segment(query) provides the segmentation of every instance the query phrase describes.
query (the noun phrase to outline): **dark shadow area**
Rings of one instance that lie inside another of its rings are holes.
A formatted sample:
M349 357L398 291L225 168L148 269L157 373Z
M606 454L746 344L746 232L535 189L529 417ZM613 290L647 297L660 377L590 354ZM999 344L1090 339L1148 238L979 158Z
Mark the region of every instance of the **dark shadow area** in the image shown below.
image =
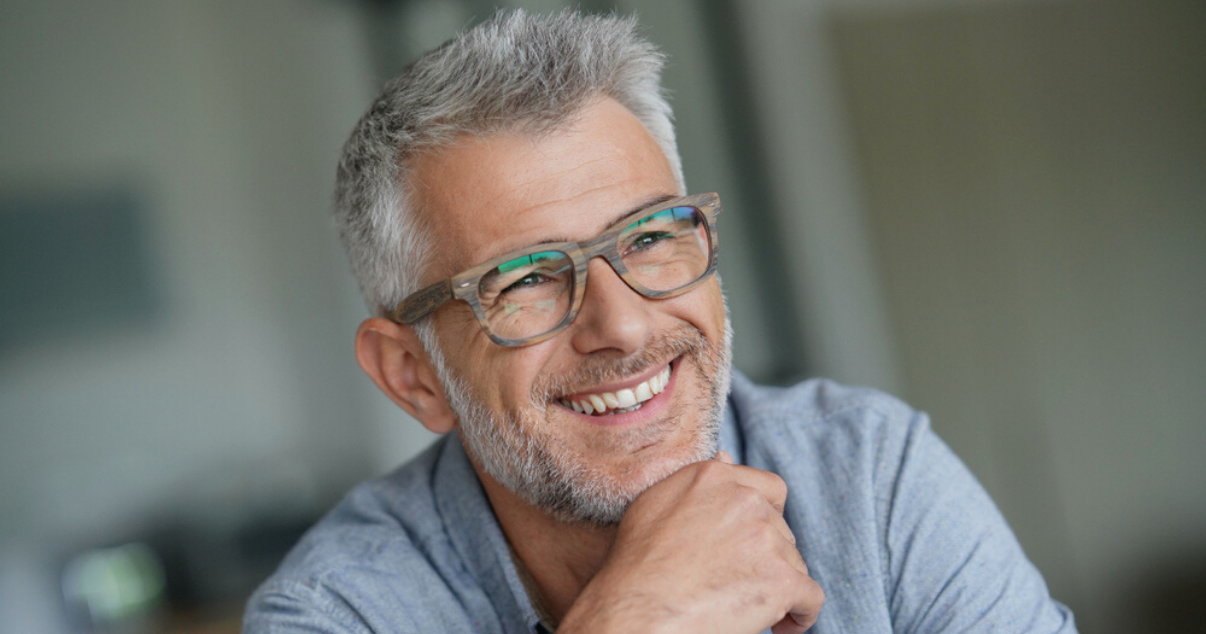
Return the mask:
M1123 606L1130 600L1133 608L1123 610L1131 615L1127 620L1134 632L1148 632L1166 634L1199 634L1206 631L1206 550L1200 550L1188 556L1169 557L1154 563L1148 570L1137 575L1129 590L1123 594L1130 599L1122 600Z

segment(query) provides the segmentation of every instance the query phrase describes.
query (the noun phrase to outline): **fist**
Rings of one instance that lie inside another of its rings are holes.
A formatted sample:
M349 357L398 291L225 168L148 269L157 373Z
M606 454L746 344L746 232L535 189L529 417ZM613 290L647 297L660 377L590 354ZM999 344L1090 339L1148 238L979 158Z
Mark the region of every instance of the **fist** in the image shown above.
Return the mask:
M734 464L723 451L717 459L689 465L639 495L624 515L608 560L575 604L564 625L570 625L579 607L594 605L594 617L607 617L595 623L626 623L634 631L703 632L756 634L770 627L775 634L797 634L814 625L825 596L818 584L811 578L782 515L787 485L775 474Z

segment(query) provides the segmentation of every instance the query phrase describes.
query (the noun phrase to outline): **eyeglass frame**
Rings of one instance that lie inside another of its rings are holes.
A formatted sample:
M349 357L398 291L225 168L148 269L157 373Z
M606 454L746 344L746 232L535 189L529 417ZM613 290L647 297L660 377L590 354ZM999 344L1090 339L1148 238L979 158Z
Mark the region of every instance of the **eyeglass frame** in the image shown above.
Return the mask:
M572 324L580 310L584 298L588 265L596 257L602 256L609 265L632 290L649 299L666 299L682 295L703 283L715 272L719 248L716 223L717 216L722 210L718 193L710 192L674 198L633 212L594 238L583 242L540 243L505 254L469 268L443 281L432 284L407 296L386 316L392 321L406 325L413 325L448 302L459 299L469 304L483 330L495 344L506 347L519 347L537 344L555 336ZM572 302L566 314L559 323L546 332L530 337L515 339L503 338L492 331L482 309L479 292L481 279L485 274L513 259L548 251L560 252L568 255L574 265ZM702 214L708 229L709 262L705 270L692 282L669 291L656 291L647 288L637 281L624 264L618 251L619 235L633 224L650 216L678 207L693 207Z

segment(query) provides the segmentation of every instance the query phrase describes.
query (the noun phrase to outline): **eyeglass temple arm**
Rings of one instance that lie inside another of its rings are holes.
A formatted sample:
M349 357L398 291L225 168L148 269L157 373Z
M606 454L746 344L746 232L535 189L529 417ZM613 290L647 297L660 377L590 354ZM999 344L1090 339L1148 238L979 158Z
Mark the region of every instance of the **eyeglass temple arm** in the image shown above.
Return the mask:
M451 280L446 280L426 287L412 294L405 299L393 310L387 316L393 321L408 325L412 325L444 304L454 298L451 288Z

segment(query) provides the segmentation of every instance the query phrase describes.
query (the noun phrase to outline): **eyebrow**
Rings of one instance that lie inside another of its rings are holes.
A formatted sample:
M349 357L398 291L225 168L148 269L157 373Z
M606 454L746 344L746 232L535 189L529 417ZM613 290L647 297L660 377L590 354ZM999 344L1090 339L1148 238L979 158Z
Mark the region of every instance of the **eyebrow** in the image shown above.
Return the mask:
M604 226L607 228L613 227L629 217L656 205L678 198L679 194L663 194L654 197L626 211L622 212ZM536 244L543 244L569 242L578 242L567 237L554 236L549 238L538 241Z

